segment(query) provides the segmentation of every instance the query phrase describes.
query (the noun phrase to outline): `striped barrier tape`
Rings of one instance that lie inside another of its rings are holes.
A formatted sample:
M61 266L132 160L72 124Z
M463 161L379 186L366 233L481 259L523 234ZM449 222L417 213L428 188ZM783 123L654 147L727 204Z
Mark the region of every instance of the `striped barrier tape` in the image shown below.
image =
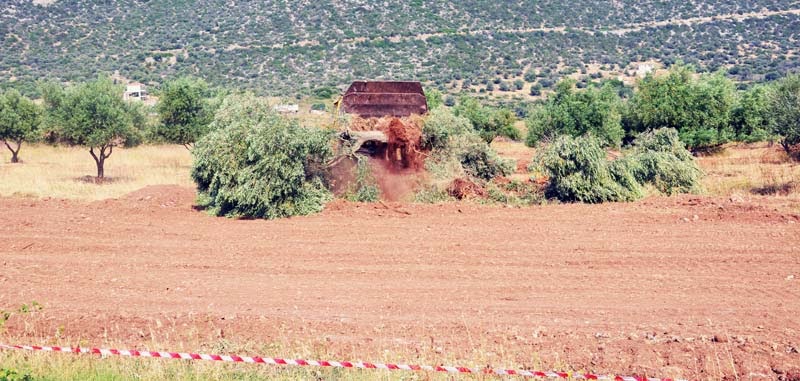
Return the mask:
M602 375L587 373L520 370L509 369L475 368L451 366L434 366L382 363L289 359L254 356L223 355L135 350L127 350L96 348L74 347L12 345L0 344L1 349L72 353L79 354L95 354L106 356L138 357L213 361L251 363L274 365L324 367L345 368L371 369L438 372L468 374L480 374L502 376L518 376L551 379L597 380L618 381L687 381L664 378L657 378L637 376Z

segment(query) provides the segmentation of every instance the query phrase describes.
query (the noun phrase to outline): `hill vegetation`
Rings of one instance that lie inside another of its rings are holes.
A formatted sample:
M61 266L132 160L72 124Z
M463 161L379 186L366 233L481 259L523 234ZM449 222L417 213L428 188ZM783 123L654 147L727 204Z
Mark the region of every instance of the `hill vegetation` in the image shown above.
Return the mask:
M554 0L505 2L473 0L454 3L388 0L383 2L274 1L260 2L217 0L122 1L60 0L46 6L26 0L7 0L0 10L0 85L18 88L28 96L36 93L35 81L42 78L76 82L96 78L98 72L118 73L124 77L158 86L168 77L191 75L203 78L212 85L249 89L268 95L306 95L320 89L343 86L355 78L418 79L440 87L478 91L493 87L507 92L530 83L532 88L547 88L569 73L586 73L586 64L599 65L608 70L634 70L633 63L655 60L668 66L679 59L705 72L725 68L736 80L759 81L780 77L798 66L796 41L800 27L800 8L790 0L726 1L709 0L646 2L624 0L612 2L563 2Z

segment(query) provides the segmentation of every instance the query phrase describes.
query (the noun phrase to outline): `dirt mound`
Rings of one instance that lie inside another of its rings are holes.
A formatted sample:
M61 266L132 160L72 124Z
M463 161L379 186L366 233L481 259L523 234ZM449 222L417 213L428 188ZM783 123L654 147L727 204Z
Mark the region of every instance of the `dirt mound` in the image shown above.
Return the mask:
M467 179L461 178L457 178L448 186L447 191L450 196L460 200L478 197L482 198L487 196L486 190L481 186Z
M423 169L426 153L421 148L423 118L413 115L409 117L391 117L371 118L353 117L348 124L348 131L355 132L380 131L386 139L377 141L372 137L368 137L366 142L359 146L366 149L360 149L356 152L369 156L370 171L375 178L376 185L380 188L382 201L396 201L407 200L409 195L414 193L421 181L425 176ZM348 189L355 179L355 164L342 161L332 174L334 189L334 193L343 191Z
M423 168L425 158L420 149L422 133L420 125L413 123L403 121L397 118L392 118L384 129L382 129L388 138L387 150L389 161L401 166L403 168L409 168L418 170Z

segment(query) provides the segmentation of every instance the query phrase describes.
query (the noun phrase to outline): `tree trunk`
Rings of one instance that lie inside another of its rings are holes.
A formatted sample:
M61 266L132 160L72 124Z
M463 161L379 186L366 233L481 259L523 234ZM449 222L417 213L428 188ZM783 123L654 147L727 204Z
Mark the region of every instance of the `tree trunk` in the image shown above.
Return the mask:
M103 179L104 177L104 158L101 158L96 162L97 166L97 178L99 179Z
M108 155L105 154L106 146L100 147L99 154L95 154L94 147L90 147L90 153L94 159L96 163L97 171L97 175L96 179L101 181L104 177L104 162L107 157L110 156L110 151Z
M11 151L12 155L11 159L11 163L19 163L18 153L19 153L21 147L22 141L16 141L16 143L17 147L15 151L10 144L6 141L4 141L5 144L7 148Z

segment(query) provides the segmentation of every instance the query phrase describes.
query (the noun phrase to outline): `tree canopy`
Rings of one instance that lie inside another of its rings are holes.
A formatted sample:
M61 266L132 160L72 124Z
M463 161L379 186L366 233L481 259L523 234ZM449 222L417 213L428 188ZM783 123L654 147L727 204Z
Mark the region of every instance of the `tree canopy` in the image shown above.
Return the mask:
M319 212L327 201L332 197L324 182L324 166L332 155L331 134L325 130L300 126L297 121L284 118L274 113L266 100L250 95L229 95L223 102L214 119L212 131L198 141L192 152L193 156L192 177L197 185L199 194L198 203L215 215L234 217L275 218Z
M666 75L657 76L650 74L640 81L630 104L631 114L635 121L631 126L636 132L664 128L672 128L678 130L682 141L692 148L701 148L723 144L734 137L729 124L731 113L735 100L734 84L719 72L712 75L701 75L694 81L694 70L688 66L677 64L672 66Z
M516 118L510 110L503 108L496 108L483 105L475 98L463 96L453 110L455 115L464 117L469 120L475 130L487 143L491 143L497 136L504 136L516 140L520 138L520 132L514 126Z
M0 95L0 139L11 152L11 163L19 163L19 153L22 143L28 141L34 141L38 139L39 128L41 121L42 112L41 108L29 99L21 95L18 91L11 89Z
M208 100L208 86L203 80L186 77L182 77L168 82L163 86L156 109L159 115L160 123L155 134L169 143L180 144L189 148L201 137L208 132L209 125L213 116L213 111Z
M621 112L623 105L615 89L609 85L600 89L590 88L583 90L577 90L573 88L575 82L571 80L564 80L557 85L555 93L551 94L543 103L536 106L527 119L528 134L526 140L527 145L534 146L541 140L552 140L559 135L566 134L574 137L591 134L598 138L603 146L619 147L624 133L621 123Z
M768 109L772 119L771 120L772 131L781 137L781 144L788 153L796 153L795 157L799 156L795 150L797 145L800 144L800 74L787 77L780 81L771 93L769 99Z
M56 84L47 84L42 87L47 115L48 129L52 139L58 143L87 147L96 163L98 180L104 178L104 164L106 159L111 156L115 147L138 145L141 141L145 118L141 115L142 109L125 102L122 97L123 89L112 82L110 78L102 77L95 80L66 88Z

